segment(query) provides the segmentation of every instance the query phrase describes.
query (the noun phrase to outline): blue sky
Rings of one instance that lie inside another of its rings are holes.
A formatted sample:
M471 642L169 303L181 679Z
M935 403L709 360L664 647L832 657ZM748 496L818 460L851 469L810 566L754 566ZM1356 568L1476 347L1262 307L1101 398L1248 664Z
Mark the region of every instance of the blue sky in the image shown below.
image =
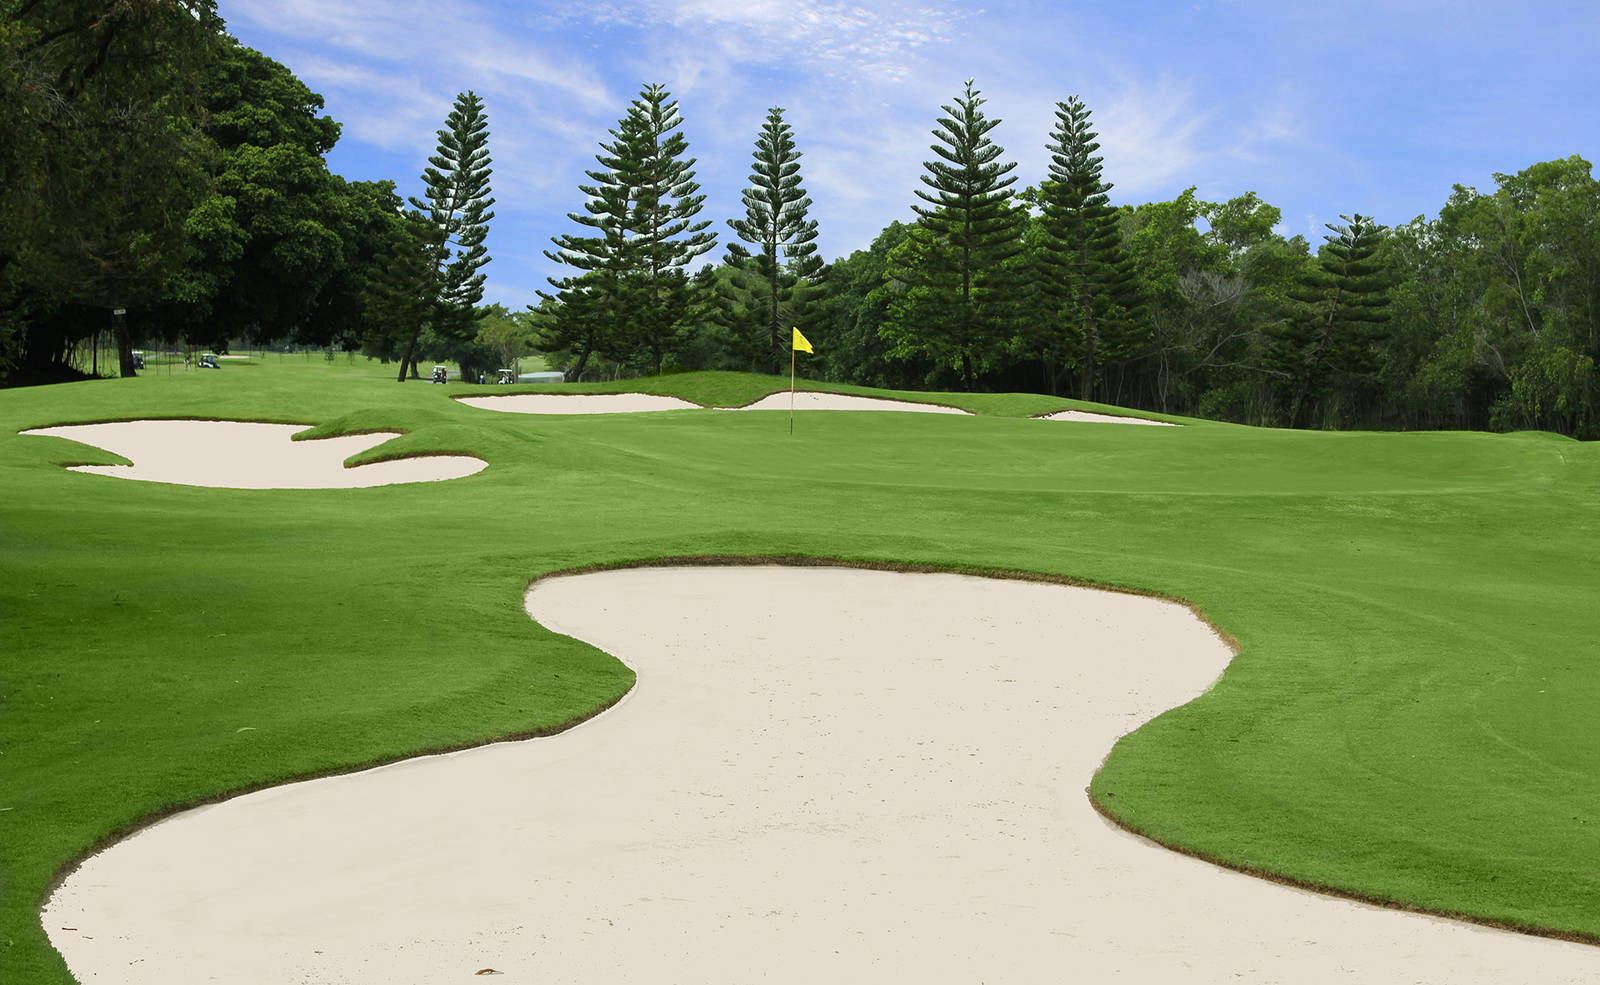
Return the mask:
M950 6L931 0L645 0L567 4L464 0L219 0L232 34L284 63L323 96L344 133L329 165L351 179L395 179L404 195L419 193L418 176L456 93L470 88L484 97L490 122L497 218L491 228L487 299L520 308L559 270L542 255L552 236L574 230L583 170L643 82L662 82L678 98L697 171L723 254L757 130L770 106L783 106L803 152L802 171L829 260L863 247L892 219L908 219L935 117L971 76L1002 123L992 134L1018 164L1019 187L1043 176L1054 103L1076 94L1091 108L1117 205L1170 199L1192 184L1202 199L1220 201L1251 190L1284 212L1284 233L1322 235L1322 224L1357 210L1389 225L1437 212L1454 183L1491 187L1493 174L1576 153L1593 162L1600 151L1600 4L1590 0L1199 0L1086 0Z

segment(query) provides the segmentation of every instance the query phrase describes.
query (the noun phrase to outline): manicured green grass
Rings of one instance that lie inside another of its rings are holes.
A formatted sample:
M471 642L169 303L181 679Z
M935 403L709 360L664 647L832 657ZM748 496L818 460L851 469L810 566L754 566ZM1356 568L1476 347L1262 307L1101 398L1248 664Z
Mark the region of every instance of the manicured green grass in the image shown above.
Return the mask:
M535 626L520 610L528 579L553 570L683 555L795 555L1051 573L1189 598L1243 647L1217 688L1122 740L1093 784L1097 799L1125 822L1190 851L1370 896L1577 934L1600 934L1600 745L1592 722L1600 699L1600 454L1595 446L1544 435L1292 433L1195 422L1181 429L1015 420L1077 403L1021 395L920 395L986 412L984 416L807 412L789 437L784 413L539 417L469 409L450 396L532 388L396 385L379 363L266 358L259 365L0 392L0 982L68 982L38 924L36 907L57 869L102 840L162 811L263 784L560 726L617 699L633 676L613 659ZM115 460L64 440L15 435L23 427L147 416L307 421L325 432L394 428L410 433L365 457L440 450L481 455L489 469L451 482L352 490L244 491L191 488L64 472L56 462ZM602 388L673 393L708 404L739 404L788 384L769 377L689 374Z

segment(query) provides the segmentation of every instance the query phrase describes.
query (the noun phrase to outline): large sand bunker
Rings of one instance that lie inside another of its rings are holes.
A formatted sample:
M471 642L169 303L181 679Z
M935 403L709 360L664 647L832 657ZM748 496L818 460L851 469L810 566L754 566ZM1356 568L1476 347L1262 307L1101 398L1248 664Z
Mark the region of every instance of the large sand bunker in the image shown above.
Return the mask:
M124 983L233 982L442 983L492 967L508 982L823 982L1452 983L1592 982L1600 972L1600 950L1377 908L1286 888L1172 853L1111 827L1088 805L1083 788L1116 737L1206 689L1230 658L1225 646L1185 608L1153 599L1026 582L829 568L647 568L550 579L531 588L526 605L539 622L615 653L640 672L636 689L620 706L561 736L489 747L251 794L165 821L85 862L49 901L43 923L80 980Z
M1166 426L1182 426L1171 422L1132 417L1103 414L1076 410L1068 410L1039 416L1041 420L1064 421L1086 423L1109 423Z
M970 415L968 411L951 406L853 395L807 391L794 393L794 409L799 410L836 410L913 412ZM752 403L735 409L742 410L788 410L790 406L790 394L785 392L771 394Z
M700 405L676 397L633 393L618 394L519 394L500 396L460 397L458 402L474 407L504 412L558 415L633 413L683 409L700 409Z
M307 426L224 421L150 420L40 428L22 434L56 436L107 450L131 460L132 466L72 466L73 470L137 480L199 486L254 489L356 488L459 478L479 472L488 464L479 458L464 456L411 457L345 469L346 458L400 435L394 431L293 442L291 436Z

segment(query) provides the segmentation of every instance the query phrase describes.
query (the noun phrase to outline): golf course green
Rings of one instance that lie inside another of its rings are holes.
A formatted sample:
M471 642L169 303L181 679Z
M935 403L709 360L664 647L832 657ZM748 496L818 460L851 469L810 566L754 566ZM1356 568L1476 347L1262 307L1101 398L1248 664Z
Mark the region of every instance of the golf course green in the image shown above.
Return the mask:
M170 811L296 778L336 773L416 754L556 731L609 706L632 686L633 672L608 655L539 627L521 609L528 581L554 571L699 557L818 559L1081 581L1185 599L1238 643L1239 654L1213 690L1122 738L1090 788L1097 806L1120 823L1175 848L1254 872L1356 896L1546 934L1600 943L1600 599L1600 446L1541 433L1333 433L1259 429L1199 421L1174 429L1028 420L1067 407L1118 413L1102 405L1024 394L908 394L807 383L807 388L953 404L976 415L821 412L758 412L546 417L476 410L451 396L534 391L532 387L396 385L387 365L265 356L210 373L153 371L143 378L0 390L0 982L71 982L39 925L38 907L64 868L93 849ZM359 463L420 454L474 455L490 464L468 478L361 489L231 490L128 481L67 471L63 464L117 464L115 456L58 438L18 435L28 428L152 417L310 423L313 437L388 429L406 434L357 456ZM724 407L747 403L788 384L773 377L699 373L538 392L648 392Z

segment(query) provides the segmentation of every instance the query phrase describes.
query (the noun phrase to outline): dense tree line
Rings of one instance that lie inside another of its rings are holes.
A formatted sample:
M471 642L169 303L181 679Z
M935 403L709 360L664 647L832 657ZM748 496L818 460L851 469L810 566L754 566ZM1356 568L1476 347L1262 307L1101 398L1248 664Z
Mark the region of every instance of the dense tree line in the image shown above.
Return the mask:
M1250 191L1225 202L1203 202L1190 189L1171 201L1113 207L1090 111L1076 96L1058 104L1047 173L1022 190L971 82L939 118L911 222L893 222L866 248L825 266L817 262L794 136L775 108L758 134L745 217L729 222L739 239L724 262L685 277L666 344L647 349L624 287L641 269L630 253L643 228L631 212L651 198L627 177L642 167L626 139L605 144L580 222L601 235L557 238L562 257L585 270L532 310L540 345L571 377L660 371L662 367L772 370L781 358L781 326L798 324L819 347L815 365L828 380L903 388L1030 390L1260 424L1312 427L1548 429L1593 438L1600 425L1600 187L1580 157L1539 164L1515 175L1497 175L1492 194L1458 186L1435 221L1420 218L1391 230L1358 213L1341 218L1318 244L1279 234L1281 213Z
M1028 390L1246 422L1306 427L1549 429L1593 438L1600 426L1600 186L1581 157L1545 162L1496 179L1490 192L1457 186L1437 216L1387 228L1353 211L1316 243L1280 234L1280 211L1251 193L1205 203L1191 189L1169 201L1113 206L1090 110L1075 96L1057 104L1052 131L1035 136L1050 153L1047 171L1026 184L999 141L1004 130L970 80L939 117L908 221L890 223L867 248L824 265L802 173L802 141L775 106L755 135L751 171L722 261L703 262L716 245L676 101L661 85L646 85L630 104L577 187L582 205L546 254L570 270L526 313L481 304L491 209L487 111L473 92L458 95L415 199L402 199L391 182L346 182L324 163L340 132L319 97L281 65L227 36L210 0L0 0L0 223L0 373L12 381L57 378L85 337L111 328L128 374L132 342L181 339L217 347L236 340L356 348L398 363L402 380L424 359L455 361L466 379L537 349L574 379L703 368L773 371L782 366L791 324L817 344L814 371L831 380L905 388Z
M419 321L440 323L438 303L416 301L417 292L430 289L429 262L443 255L418 211L407 214L392 182L350 182L329 171L324 159L339 137L340 125L322 113L323 100L280 64L227 36L211 0L0 0L0 173L0 376L14 383L69 378L72 350L102 330L114 333L121 375L132 375L132 345L178 341L221 348L231 340L352 348L370 339L378 348ZM452 281L434 293L460 295ZM464 296L468 309L482 298L480 293Z

